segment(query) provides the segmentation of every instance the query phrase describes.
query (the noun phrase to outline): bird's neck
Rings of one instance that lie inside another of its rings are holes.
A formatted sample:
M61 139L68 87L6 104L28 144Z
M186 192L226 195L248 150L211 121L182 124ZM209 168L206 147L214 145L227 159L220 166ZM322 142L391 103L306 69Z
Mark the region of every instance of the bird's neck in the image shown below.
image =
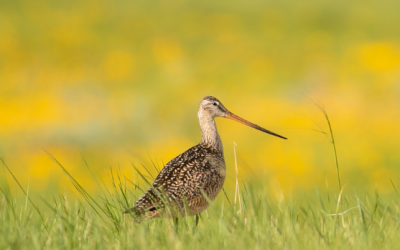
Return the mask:
M214 117L210 116L208 113L199 111L198 113L198 117L202 136L202 141L201 139L200 145L207 147L211 147L217 150L218 151L223 152L222 142L218 133Z

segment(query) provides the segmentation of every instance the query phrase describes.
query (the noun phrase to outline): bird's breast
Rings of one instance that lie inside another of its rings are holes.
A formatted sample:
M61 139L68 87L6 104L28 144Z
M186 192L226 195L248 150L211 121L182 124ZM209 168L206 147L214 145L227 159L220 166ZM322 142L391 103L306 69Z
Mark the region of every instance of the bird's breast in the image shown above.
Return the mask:
M212 169L216 170L216 171L221 177L225 177L226 175L226 171L225 162L223 158L216 156L212 155L208 155L207 157L206 155L206 159L209 163Z

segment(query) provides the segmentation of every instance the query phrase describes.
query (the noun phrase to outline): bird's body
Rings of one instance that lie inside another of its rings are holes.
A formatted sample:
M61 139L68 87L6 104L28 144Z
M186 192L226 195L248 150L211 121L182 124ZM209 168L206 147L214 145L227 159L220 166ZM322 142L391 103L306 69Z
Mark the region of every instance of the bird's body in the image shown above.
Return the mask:
M148 191L137 202L135 208L140 211L148 211L146 217L155 217L166 216L179 217L186 214L191 215L199 214L210 205L207 200L214 200L223 185L225 178L225 164L222 152L206 146L207 145L198 144L170 161L161 171ZM165 203L170 207L169 211L164 209ZM202 194L206 194L207 198Z
M160 217L171 217L175 218L188 215L195 215L199 214L207 208L210 202L214 200L222 188L226 175L226 171L222 143L218 133L214 119L216 117L224 117L232 119L267 133L286 139L286 138L273 133L232 114L214 97L206 96L200 103L198 115L202 136L201 142L173 159L167 163L158 175L152 185L142 197L136 202L136 206L124 212L127 213L133 213L136 222L138 222L144 219Z

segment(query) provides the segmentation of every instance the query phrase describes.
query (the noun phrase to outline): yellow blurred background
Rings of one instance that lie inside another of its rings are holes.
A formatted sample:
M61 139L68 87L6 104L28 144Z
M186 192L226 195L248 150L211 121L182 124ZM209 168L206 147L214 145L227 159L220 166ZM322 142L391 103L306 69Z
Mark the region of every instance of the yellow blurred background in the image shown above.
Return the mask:
M279 1L149 1L3 0L0 4L0 155L24 186L40 192L56 187L63 191L71 191L73 186L42 149L52 154L92 193L98 189L83 161L81 153L98 177L106 180L110 167L121 168L128 178L135 179L132 163L140 169L142 164L156 174L152 161L160 167L174 157L200 141L200 133L196 115L199 101L206 95L216 96L231 112L290 139L285 141L221 118L216 121L224 144L228 175L226 187L234 186L234 165L233 142L237 144L239 178L247 183L254 181L286 191L312 189L316 186L337 188L335 164L332 147L327 136L317 131L328 132L327 123L315 102L323 103L330 117L336 141L342 181L347 187L375 188L381 192L392 192L390 180L399 185L400 163L400 18L398 1L360 1L291 0ZM10 177L1 166L0 175Z

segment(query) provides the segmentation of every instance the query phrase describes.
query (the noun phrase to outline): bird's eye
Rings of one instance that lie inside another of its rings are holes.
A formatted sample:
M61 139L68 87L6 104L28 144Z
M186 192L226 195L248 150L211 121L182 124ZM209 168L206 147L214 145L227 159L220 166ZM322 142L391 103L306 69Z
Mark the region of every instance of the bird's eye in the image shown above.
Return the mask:
M215 102L212 103L214 104L212 105L217 106L217 103Z

